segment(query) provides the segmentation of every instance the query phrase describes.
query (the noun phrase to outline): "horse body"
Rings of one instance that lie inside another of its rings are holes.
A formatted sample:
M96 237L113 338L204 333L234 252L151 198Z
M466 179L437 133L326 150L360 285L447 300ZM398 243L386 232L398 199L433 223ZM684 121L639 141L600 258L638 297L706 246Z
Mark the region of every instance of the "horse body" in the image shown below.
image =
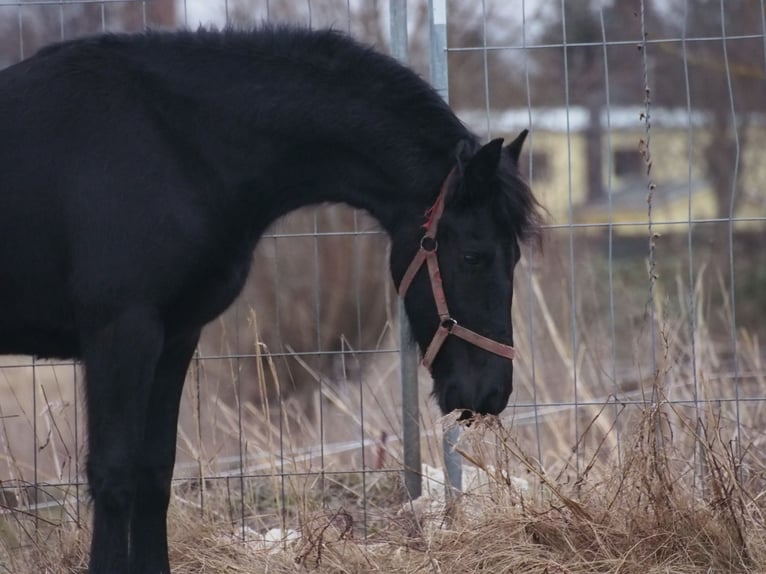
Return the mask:
M77 358L85 364L89 446L87 476L95 507L90 572L168 573L166 517L174 461L179 400L187 368L203 326L229 307L247 280L254 246L265 229L279 216L305 205L337 201L368 211L392 237L391 273L397 283L418 246L424 214L455 162L466 167L440 227L442 275L457 316L504 343L513 343L509 309L493 312L489 300L510 306L515 245L533 221L533 199L517 175L518 145L503 154L498 146L481 146L428 85L396 62L335 33L268 28L255 33L209 32L100 37L58 44L0 73L0 264L0 352ZM500 412L508 398L512 373L511 361L449 339L432 367L440 407ZM424 275L415 280L404 301L419 345L426 346L440 322ZM472 290L481 300L466 300Z
M311 51L323 39L345 49L346 43L332 35L314 37L279 34L228 36L212 34L175 37L158 34L134 38L108 37L60 45L5 71L0 96L7 103L23 78L24 98L4 108L2 154L10 168L0 175L3 197L21 229L2 228L3 261L13 261L5 250L13 250L20 264L10 266L1 279L16 293L13 285L69 286L57 292L60 302L29 291L30 302L47 302L46 314L39 313L61 336L47 355L82 357L79 346L73 354L71 342L80 329L73 323L95 321L114 312L114 307L149 304L158 308L172 330L206 323L227 307L244 283L256 240L274 219L302 205L327 201L345 202L393 218L391 206L429 194L449 168L447 149L466 133L456 121L451 139L442 143L442 163L431 182L411 176L423 171L423 160L390 139L391 124L405 119L369 106L370 101L386 102L396 85L379 84L356 94L344 93L346 66L336 65L331 53ZM40 227L35 243L14 240L28 233L30 222ZM37 150L37 161L31 161L28 150ZM357 58L375 55L360 49ZM205 73L194 73L198 61ZM397 166L382 173L381 165ZM418 125L414 113L408 126ZM397 155L409 161L391 161Z

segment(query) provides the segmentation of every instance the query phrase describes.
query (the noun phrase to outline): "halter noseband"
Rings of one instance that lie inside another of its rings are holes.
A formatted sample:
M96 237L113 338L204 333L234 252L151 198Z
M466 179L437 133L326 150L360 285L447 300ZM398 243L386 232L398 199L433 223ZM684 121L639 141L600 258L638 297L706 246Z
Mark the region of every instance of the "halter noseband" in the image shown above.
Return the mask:
M447 337L453 335L483 349L511 360L515 358L516 353L513 347L490 339L460 325L450 314L447 305L437 255L438 245L436 235L439 221L443 213L446 194L455 171L454 166L442 185L436 201L426 214L429 219L425 225L426 232L421 240L419 249L403 276L398 289L400 298L404 299L406 293L419 270L426 262L432 290L440 322L439 326L421 361L425 367L429 369Z

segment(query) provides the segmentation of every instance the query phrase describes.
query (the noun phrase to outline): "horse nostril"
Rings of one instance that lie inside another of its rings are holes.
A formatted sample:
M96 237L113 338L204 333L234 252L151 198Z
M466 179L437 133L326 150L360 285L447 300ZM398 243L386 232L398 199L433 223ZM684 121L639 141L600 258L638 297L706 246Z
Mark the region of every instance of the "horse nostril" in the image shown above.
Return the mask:
M493 389L479 397L475 406L475 411L480 414L486 414L499 415L504 410L507 405L507 395L499 389Z

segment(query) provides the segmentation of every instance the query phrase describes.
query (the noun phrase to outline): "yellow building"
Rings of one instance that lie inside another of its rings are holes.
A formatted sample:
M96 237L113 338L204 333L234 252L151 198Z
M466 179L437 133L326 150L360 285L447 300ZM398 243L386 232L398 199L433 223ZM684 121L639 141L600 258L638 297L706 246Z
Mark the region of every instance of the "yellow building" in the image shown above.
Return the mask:
M648 132L642 108L614 107L600 112L602 180L602 195L590 194L588 188L586 131L590 122L589 111L581 106L572 108L516 109L499 112L469 111L458 114L473 130L488 137L512 137L522 129L532 126L523 167L529 174L535 194L550 213L553 225L575 225L599 232L613 222L615 234L646 235L650 211L654 231L658 233L687 232L689 222L711 221L717 217L714 191L706 178L703 152L711 136L704 113L682 110L652 109ZM766 117L750 115L740 139L741 175L737 189L738 206L733 215L737 230L766 226L766 164L758 154L766 144Z

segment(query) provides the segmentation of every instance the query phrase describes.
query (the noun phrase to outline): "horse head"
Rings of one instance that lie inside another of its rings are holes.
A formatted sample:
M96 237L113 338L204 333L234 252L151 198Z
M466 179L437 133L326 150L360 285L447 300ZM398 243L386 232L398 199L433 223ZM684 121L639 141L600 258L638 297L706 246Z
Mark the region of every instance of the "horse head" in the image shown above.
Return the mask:
M433 392L443 413L459 409L467 417L470 411L482 414L498 414L506 407L512 388L514 348L511 316L514 270L520 258L520 243L539 230L539 206L519 173L519 158L527 130L505 147L501 138L480 146L472 142L462 142L457 151L455 163L419 230L420 247L413 245L413 232L393 236L391 255L392 274L403 298L413 335L424 355L424 364L430 369L434 382Z

